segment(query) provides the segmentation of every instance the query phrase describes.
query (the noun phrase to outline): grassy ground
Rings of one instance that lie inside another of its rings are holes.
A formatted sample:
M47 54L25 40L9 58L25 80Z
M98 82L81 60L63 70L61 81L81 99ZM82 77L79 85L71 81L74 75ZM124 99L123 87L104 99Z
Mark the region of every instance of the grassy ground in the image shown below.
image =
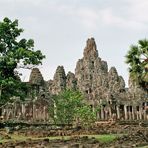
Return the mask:
M50 140L54 140L61 139L68 140L72 137L68 136L65 136L61 137L63 136L48 137L37 138L31 137L22 136L20 135L10 134L9 137L10 135L11 139L0 139L0 143L2 143L12 141L12 142L15 141L13 142L18 141L27 141L25 140L30 139L35 140L48 138ZM116 138L121 135L118 135L111 134L109 135L81 135L80 137L88 136L88 138L92 138L93 137L97 140L104 143L105 142L110 142L116 139Z
M87 136L91 138L94 137L101 142L110 142L114 140L118 137L122 135L116 135L110 134L112 135L95 135Z

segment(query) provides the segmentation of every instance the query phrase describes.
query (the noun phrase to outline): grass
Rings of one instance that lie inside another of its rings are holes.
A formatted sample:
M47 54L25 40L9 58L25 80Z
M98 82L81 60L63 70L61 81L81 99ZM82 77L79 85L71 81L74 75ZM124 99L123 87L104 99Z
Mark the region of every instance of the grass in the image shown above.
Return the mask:
M148 148L148 144L147 146L138 147L141 148Z
M119 135L109 134L111 135L93 135L87 136L91 138L93 137L97 139L99 141L104 143L111 142L116 139Z
M15 141L13 142L18 141L24 141L31 138L32 137L27 137L20 135L19 136L14 134L12 135L13 134L8 135L12 138L10 139L0 139L0 143L3 143L13 141L11 142Z
M62 137L62 136L46 137L37 138L33 137L28 137L20 135L10 134L9 137L10 135L11 139L1 139L0 142L1 143L17 141L25 141L29 139L34 140L39 140L47 138L50 140L56 140L61 139L68 140L72 137L70 136L66 136ZM80 137L88 136L88 138L92 138L92 137L101 142L104 143L110 142L114 140L119 136L122 136L120 135L111 134L107 135L81 135Z

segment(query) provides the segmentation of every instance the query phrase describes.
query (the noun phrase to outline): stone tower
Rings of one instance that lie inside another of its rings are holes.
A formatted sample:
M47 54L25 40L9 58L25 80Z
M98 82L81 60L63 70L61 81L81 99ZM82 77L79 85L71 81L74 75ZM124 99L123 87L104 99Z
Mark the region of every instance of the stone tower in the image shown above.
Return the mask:
M45 82L41 73L39 69L37 68L33 68L31 72L29 80L29 84L31 88L29 91L29 96L33 98L38 96L41 91L45 91Z
M120 91L125 89L125 83L122 77L120 76L118 76L117 70L113 66L108 72L108 67L107 62L102 60L98 55L98 52L96 44L94 38L89 38L86 43L86 47L84 49L83 58L78 60L75 71L75 76L77 80L77 86L80 91L83 92L83 93L86 98L88 103L94 107L99 104L108 104L109 100L111 103L113 97L117 96L117 93L119 96Z
M29 81L31 84L38 85L43 85L44 81L43 77L39 69L37 68L33 68L30 75Z
M49 81L49 92L52 94L57 94L66 88L66 76L65 71L63 66L58 66L54 75L54 79Z

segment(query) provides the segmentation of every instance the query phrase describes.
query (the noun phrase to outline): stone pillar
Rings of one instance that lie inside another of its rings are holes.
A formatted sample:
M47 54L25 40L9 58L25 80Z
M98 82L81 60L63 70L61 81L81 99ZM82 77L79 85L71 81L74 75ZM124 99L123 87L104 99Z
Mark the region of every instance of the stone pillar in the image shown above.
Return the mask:
M142 120L142 110L143 112L142 106L139 106L139 119Z
M136 117L138 121L139 119L139 111L136 111Z
M109 119L108 118L108 112L107 105L104 109L105 116L105 120Z
M97 120L101 119L100 115L100 111L98 111L97 114Z
M24 120L25 118L26 107L25 103L22 103L22 116Z
M120 109L118 105L117 108L117 119L120 119Z
M5 120L6 110L4 107L2 110L2 115Z
M129 111L128 109L129 115L129 120L133 119L132 118L132 109L130 105L129 107Z
M38 120L41 121L42 116L41 113L41 109L39 107L38 111L38 115L36 116L38 116Z
M126 121L128 119L127 112L127 105L124 105L124 107L125 119Z
M55 101L53 101L54 105L53 103L54 107L54 118L57 118L57 107Z
M104 108L101 104L101 119L104 120Z
M136 120L139 120L139 113L140 107L138 106L137 105L135 111L136 109L135 113L136 111Z
M112 117L111 106L109 106L109 117L111 120Z
M46 107L44 105L43 110L43 119L45 123L46 120Z
M135 107L133 105L132 110L132 119L135 120Z
M33 122L35 120L35 116L36 108L34 102L33 104L33 116L32 114Z
M146 109L147 103L145 101L144 105L144 109L143 112L144 116L144 120L146 120Z
M15 119L17 115L18 116L16 104L16 103L17 102L13 103L13 109L12 107L13 113L12 111L13 115L14 120Z
M94 102L93 101L92 110L94 113L95 111Z
M35 115L35 120L39 119L38 118L38 110L39 109L35 108L35 112L36 110Z
M6 119L7 121L8 111L8 107L6 107L6 117L5 115Z
M8 115L9 111L7 107L6 112L6 120L8 120Z
M46 107L46 120L49 121L49 114L48 107Z

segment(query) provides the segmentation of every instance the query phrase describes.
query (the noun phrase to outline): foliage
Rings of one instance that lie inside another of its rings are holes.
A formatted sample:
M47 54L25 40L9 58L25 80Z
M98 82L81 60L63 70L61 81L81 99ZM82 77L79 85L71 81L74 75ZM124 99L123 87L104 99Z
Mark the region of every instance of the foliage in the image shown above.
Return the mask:
M22 96L21 89L26 89L25 85L20 81L18 70L20 68L29 68L33 66L33 65L37 65L41 64L42 59L46 57L42 54L40 50L34 51L34 41L31 39L27 40L23 38L24 39L19 39L20 34L24 31L20 28L18 26L18 20L11 21L9 18L4 18L2 22L0 22L0 102L5 102L11 97L15 95L16 96Z
M77 108L76 117L78 119L78 123L84 127L87 128L90 126L91 126L91 124L95 122L96 118L96 111L92 111L92 108L89 106L85 104L81 107L79 108Z
M134 80L144 88L147 88L148 82L148 40L144 39L145 40L140 40L138 41L138 45L132 45L126 56L126 63L129 64L129 69L130 75L133 79Z
M54 114L53 112L54 117L54 121L57 123L68 124L72 122L73 121L76 110L77 107L82 105L81 103L82 97L80 93L79 92L69 91L71 90L66 90L60 93L60 94L53 97L54 103L54 109L53 107Z
M84 101L82 94L78 91L66 90L60 93L60 94L53 97L54 104L54 108L50 107L49 111L50 115L54 122L54 123L59 124L69 124L73 123L77 121L82 125L88 125L93 122L94 122L95 118L95 114L92 110L91 107L85 104Z

